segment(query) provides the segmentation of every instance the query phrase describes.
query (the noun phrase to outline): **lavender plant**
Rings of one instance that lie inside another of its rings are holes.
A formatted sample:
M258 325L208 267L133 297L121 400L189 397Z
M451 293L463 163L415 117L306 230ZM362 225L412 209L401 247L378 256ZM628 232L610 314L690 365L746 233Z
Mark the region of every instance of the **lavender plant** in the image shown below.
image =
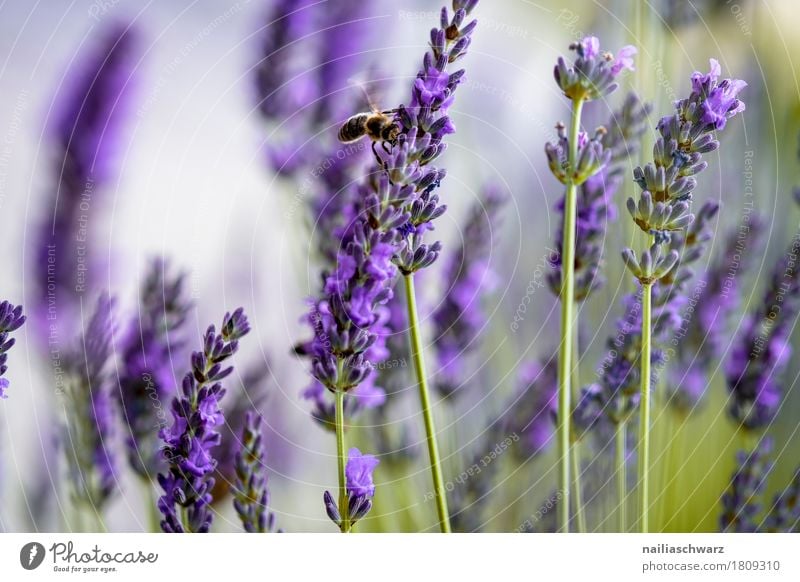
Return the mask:
M102 189L109 184L115 172L126 118L132 104L133 88L133 73L137 57L137 34L130 26L118 25L109 30L92 54L70 73L66 89L58 95L58 109L48 133L56 153L55 158L53 195L36 238L35 260L36 312L37 331L51 343L63 341L60 336L77 327L80 312L79 299L94 294L93 275L98 258L92 250L93 232L91 217L95 215Z
M269 492L266 474L265 453L263 446L262 421L259 415L249 411L246 416L245 423L242 433L241 445L235 456L235 464L236 482L234 488L234 506L245 530L250 533L262 533L275 531L275 514L268 510L269 500Z
M164 468L157 428L167 426L166 404L177 389L172 363L176 355L182 354L185 344L185 323L193 304L187 293L184 273L170 275L168 264L157 258L149 266L139 294L138 313L129 321L122 347L122 357L118 396L125 426L128 464L148 484Z
M545 151L551 171L565 187L561 263L567 267L561 276L561 339L559 355L559 384L558 433L560 466L559 485L564 495L563 502L559 504L559 521L562 532L569 532L569 492L571 487L570 466L570 427L573 354L577 321L574 309L577 211L577 188L608 165L612 153L603 149L602 141L606 130L598 130L592 138L580 130L582 109L585 102L603 97L618 88L616 79L624 69L633 70L633 59L636 49L631 46L622 47L616 57L608 53L600 53L599 40L595 37L587 37L569 46L577 55L571 67L560 56L553 72L556 82L563 93L573 104L569 137L563 123L557 125L559 140L545 145Z
M800 467L798 467L789 483L785 488L775 495L773 502L764 521L763 528L769 532L778 532L791 533L800 531Z
M423 234L432 228L431 222L446 210L432 190L440 185L445 172L430 165L445 149L443 139L455 129L446 113L453 101L453 93L463 77L463 70L449 75L445 68L465 54L477 22L463 23L478 0L454 0L452 19L443 8L440 27L431 32L431 50L424 55L423 66L413 84L410 105L398 107L396 117L397 135L390 147L375 148L377 166L367 177L356 219L342 241L335 268L326 278L323 298L314 302L309 319L316 335L308 351L312 354L312 373L335 397L340 493L340 507L345 501L343 411L345 394L370 378L372 371L369 358L379 354L385 356L385 325L389 315L386 305L391 298L397 270L404 275L414 360L418 378L441 529L449 532L448 515L425 371L412 273L435 262L441 248L439 242L427 246L423 241Z
M786 252L775 265L761 303L743 324L732 353L726 365L726 376L730 398L729 415L741 427L748 430L765 429L774 419L782 400L780 377L788 362L792 351L790 337L797 317L800 312L800 270L797 266L797 257L800 252L800 233L794 237Z
M634 179L642 190L638 203L631 197L626 205L634 223L650 238L649 247L638 256L631 248L625 248L622 254L624 262L641 286L642 302L640 413L638 459L640 498L640 529L646 533L649 527L649 462L652 335L653 331L653 283L666 278L679 262L682 254L673 239L673 233L684 233L694 220L690 207L692 193L698 183L694 177L708 166L701 156L720 147L712 132L724 130L728 120L746 108L736 95L747 85L744 81L728 79L719 82L720 65L712 58L709 74L694 73L691 78L692 90L689 96L675 103L675 113L660 120L657 127L659 135L653 149L653 162L634 170ZM661 299L664 304L659 320L675 305L671 298L676 294L673 286L665 286Z
M114 332L113 312L116 300L102 293L82 335L76 339L76 345L64 356L65 379L63 389L65 400L65 422L62 443L67 462L73 501L80 511L88 510L98 517L116 488L118 465L111 442L114 429L114 419L109 370L113 357L112 341Z
M499 224L499 215L508 199L496 185L487 185L481 198L473 206L464 228L462 243L457 252L451 255L444 269L443 278L450 283L446 294L433 314L436 354L439 366L435 387L442 397L453 396L461 383L464 373L467 355L477 347L479 334L486 325L486 316L480 306L481 294L491 291L495 284L496 275L489 264L493 241Z
M14 346L16 339L9 337L11 333L22 327L26 320L22 306L16 306L4 300L0 304L0 398L4 399L8 397L5 393L9 386L9 380L3 377L8 368L7 363L9 350Z
M680 322L676 325L670 338L665 338L666 352L674 361L670 368L669 380L666 384L668 402L678 411L688 413L703 404L708 382L708 375L723 357L725 343L728 337L728 322L740 302L741 279L748 271L756 255L749 247L758 245L764 225L756 215L729 232L721 251L712 265L698 278L690 297L684 297L681 306Z
M772 443L770 439L762 439L753 451L749 452L740 451L737 455L737 467L731 479L730 485L722 496L722 513L720 519L720 531L734 533L758 532L759 525L758 516L762 509L761 498L765 484L774 464L767 460L772 448Z
M223 363L237 352L240 339L251 330L242 307L231 313L225 314L219 334L211 324L204 335L203 350L194 352L191 357L191 371L184 377L180 395L173 399L171 409L173 421L171 426L160 431L160 435L165 444L163 451L168 467L168 471L157 476L164 493L158 500L158 508L163 515L162 530L168 533L207 533L214 517L209 508L212 500L210 492L214 484L213 472L218 464L211 451L220 443L220 435L217 429L225 420L219 403L225 393L221 381L232 373L233 366L223 367Z

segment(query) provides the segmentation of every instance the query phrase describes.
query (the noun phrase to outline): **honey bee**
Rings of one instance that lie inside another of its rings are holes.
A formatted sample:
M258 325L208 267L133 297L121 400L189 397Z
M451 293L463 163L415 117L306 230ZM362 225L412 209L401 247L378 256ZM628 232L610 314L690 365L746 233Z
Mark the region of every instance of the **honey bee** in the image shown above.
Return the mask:
M371 139L373 151L379 160L375 147L379 142L388 153L387 145L392 146L396 144L400 131L400 126L392 116L398 109L381 110L374 104L365 88L359 84L370 106L371 111L354 114L345 121L338 131L338 138L340 142L345 143L355 142L366 135Z

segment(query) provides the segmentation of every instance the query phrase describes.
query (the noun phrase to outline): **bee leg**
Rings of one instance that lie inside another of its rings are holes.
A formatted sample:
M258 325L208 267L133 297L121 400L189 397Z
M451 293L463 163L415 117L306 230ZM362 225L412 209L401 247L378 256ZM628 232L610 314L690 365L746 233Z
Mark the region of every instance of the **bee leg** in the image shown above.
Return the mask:
M383 141L381 145L382 145L383 150L390 156L392 152L392 148L393 144L392 143L387 141Z
M375 157L375 161L382 167L384 172L389 173L389 164L384 160L381 157L378 153L378 150L375 149L375 145L379 142L372 141L372 152Z

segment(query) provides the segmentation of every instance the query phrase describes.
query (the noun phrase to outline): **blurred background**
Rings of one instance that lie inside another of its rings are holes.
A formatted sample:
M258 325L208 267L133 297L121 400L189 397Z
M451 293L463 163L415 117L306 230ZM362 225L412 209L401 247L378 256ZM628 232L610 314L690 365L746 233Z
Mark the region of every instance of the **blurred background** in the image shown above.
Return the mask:
M336 488L336 450L332 434L315 422L301 393L310 383L306 363L292 351L310 332L300 321L319 286L320 265L313 252L314 226L306 210L319 179L310 163L292 175L277 171L272 143L299 138L295 158L314 140L330 140L337 126L308 127L263 115L256 76L265 41L280 29L269 0L11 2L0 6L0 211L5 274L0 281L0 296L33 311L39 297L35 275L41 264L39 232L57 213L56 192L64 155L56 130L82 66L121 29L132 38L125 54L128 67L104 177L85 200L92 281L117 296L122 320L137 316L137 293L151 258L160 256L185 273L194 307L189 317L188 350L197 349L206 326L241 304L255 330L242 342L230 393L241 392L264 415L272 511L285 531L335 531L321 504L323 490ZM559 219L554 207L563 190L547 169L543 143L555 139L555 123L569 117L569 106L552 79L553 64L575 39L595 34L609 51L629 43L637 46L636 70L608 100L587 105L585 126L600 125L632 89L654 106L649 128L690 90L689 74L708 70L709 57L719 59L723 75L746 80L746 112L727 127L721 149L710 154L695 199L721 202L714 238L700 270L719 257L725 238L751 208L765 220L764 239L754 248L741 286L739 311L730 321L729 351L745 314L759 303L768 272L798 230L800 214L792 199L792 187L800 183L797 13L793 0L612 1L484 0L475 11L480 23L463 66L468 73L450 113L458 129L440 162L449 172L439 192L449 208L436 229L448 252L459 247L469 212L489 182L508 195L500 222L492 226L489 262L494 277L477 298L486 313L458 400L437 397L436 411L453 502L471 521L462 529L488 531L548 530L546 505L557 496L552 439L533 454L500 454L491 472L467 485L454 480L496 444L487 428L514 411L524 366L553 357L559 332L558 303L543 281L543 264L556 236ZM9 399L0 401L0 531L65 531L79 528L71 515L59 442L67 406L55 388L52 349L32 321L21 332L9 362ZM664 531L716 531L722 494L734 468L740 435L725 413L727 395L722 363L710 376L707 405L686 418L656 409L656 443L670 443L671 459L657 455L654 483L660 501L653 522ZM363 531L428 531L436 527L420 419L408 368L399 364L391 396L399 402L381 419L365 413L349 438L363 450L381 455L374 510L358 528ZM353 81L374 82L381 108L406 102L440 6L434 2L377 0L366 4L351 34L359 36L358 61L335 90L345 117L364 109L363 96ZM633 289L618 254L633 232L622 212L604 240L606 283L583 307L582 375L592 379L621 310L620 299ZM768 432L774 440L774 470L766 487L767 498L788 484L800 460L798 365L795 357L781 375L786 400ZM108 531L147 530L151 503L129 471L119 470L116 491L103 515ZM448 287L442 260L418 282L427 326ZM325 51L325 25L317 23L297 42L293 66L308 69ZM601 481L589 509L589 528L600 532L611 528ZM227 501L217 505L214 531L239 531L235 514ZM336 10L334 0L297 4L322 18ZM627 178L614 200L621 210L635 185ZM530 301L517 331L510 326L526 294ZM124 457L122 429L105 446ZM265 369L257 386L247 384L246 371ZM175 362L178 377L188 369L188 356ZM651 130L644 136L645 152L654 142ZM375 436L389 427L389 445ZM300 100L291 119L304 119ZM642 157L633 156L626 178Z

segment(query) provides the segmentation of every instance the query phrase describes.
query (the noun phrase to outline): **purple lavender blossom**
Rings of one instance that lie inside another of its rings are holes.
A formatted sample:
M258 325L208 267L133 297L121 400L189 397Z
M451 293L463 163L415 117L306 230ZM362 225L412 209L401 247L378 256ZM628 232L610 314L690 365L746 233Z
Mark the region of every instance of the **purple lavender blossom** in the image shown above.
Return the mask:
M762 509L761 498L765 484L772 469L772 463L767 460L772 448L772 443L770 439L762 439L752 452L741 451L737 453L737 468L733 475L729 486L722 496L722 513L720 517L720 531L726 533L750 533L757 532L759 528L758 515Z
M595 290L601 288L604 282L601 270L603 262L603 253L608 224L616 218L616 211L613 202L613 198L622 181L628 159L638 150L640 141L645 129L645 123L651 108L649 104L642 104L634 93L629 93L620 109L612 113L607 125L608 131L599 138L604 151L608 152L608 163L598 172L590 177L579 187L577 195L575 268L575 301L583 301ZM556 207L561 216L555 242L558 253L555 260L550 261L551 270L548 274L548 282L552 291L559 297L561 292L562 265L561 258L562 253L564 197L562 195ZM566 155L563 144L560 149Z
M428 165L444 150L443 138L455 130L446 114L453 100L453 92L462 79L463 70L448 76L445 67L465 54L475 22L462 26L464 20L477 1L454 0L455 14L451 21L445 9L442 13L442 27L433 31L431 50L425 54L422 68L414 82L410 105L398 108L397 121L402 128L396 144L389 150L377 147L378 163L365 182L365 196L354 216L358 217L348 231L339 249L335 268L326 277L322 297L314 302L307 320L314 331L314 339L303 348L312 358L312 374L327 390L348 392L369 379L373 371L373 362L381 362L388 353L385 346L389 313L386 305L390 301L398 267L402 273L410 273L434 263L441 247L438 242L428 247L422 241L422 235L444 211L433 191L444 176L444 172Z
M374 456L362 453L358 448L351 448L348 452L348 460L345 468L346 488L348 499L348 506L349 522L351 526L366 515L372 509L372 499L375 493L375 487L373 479L373 473L379 462ZM324 502L328 516L338 526L341 521L341 513L330 492L324 491Z
M396 119L400 127L400 136L389 152L381 148L377 150L380 163L385 170L375 196L371 196L364 205L370 219L397 232L396 252L393 260L402 274L407 275L430 266L437 259L442 247L439 241L429 245L423 242L424 234L433 228L433 221L446 212L446 206L439 203L439 196L433 193L440 185L446 171L431 166L432 162L446 150L444 138L455 132L455 127L448 114L458 85L464 81L465 70L460 70L448 75L446 67L464 56L471 42L471 35L477 24L476 20L465 23L466 19L477 4L479 0L453 0L453 15L451 19L446 7L442 9L439 27L431 30L430 51L425 53L423 64L413 84L410 103L399 107ZM397 211L390 212L390 200L398 201L409 217Z
M788 362L792 351L790 337L795 320L800 312L800 270L795 259L800 251L800 235L796 235L787 251L776 264L761 303L743 324L726 367L726 377L731 398L729 412L733 420L748 429L763 429L773 421L780 407L782 396L780 377Z
M10 333L16 331L25 323L26 319L22 312L22 306L15 306L7 301L2 301L0 304L0 398L4 399L7 398L5 392L9 386L9 380L3 377L8 368L7 364L8 352L14 345L17 339L9 337Z
M502 431L506 434L519 435L519 442L516 450L523 461L542 452L554 442L555 425L554 420L557 412L558 374L557 358L553 357L541 358L541 363L533 362L524 366L519 375L519 387L511 403L507 405L507 417L501 421Z
M225 392L221 381L233 372L233 368L221 365L238 351L238 341L251 330L241 307L230 314L226 312L219 334L212 324L205 333L203 350L192 353L191 362L192 370L184 377L181 396L173 398L171 410L174 423L168 428L162 429L160 435L165 444L164 452L169 468L167 473L158 474L158 480L165 493L158 501L158 508L164 517L161 523L162 530L169 533L205 533L209 531L213 516L209 509L212 500L210 492L214 484L213 473L218 463L212 455L212 449L220 443L220 435L217 429L225 420L219 403Z
M685 413L692 410L702 403L708 383L707 377L723 356L725 345L729 338L728 322L740 301L739 289L741 276L746 273L757 254L748 248L757 244L762 231L762 221L754 215L746 224L739 225L728 234L724 245L716 260L697 281L690 296L678 302L676 295L674 301L680 310L680 323L675 326L670 342L675 349L674 364L670 369L670 381L666 383L669 403Z
M566 97L572 100L588 100L599 99L613 92L618 86L615 78L624 70L634 70L633 57L637 52L636 48L629 45L621 48L616 56L609 53L600 53L599 40L595 37L587 37L569 46L577 54L572 66L568 66L564 58L560 56L554 69L554 78Z
M743 81L727 79L718 83L719 65L712 59L711 72L705 75L695 72L692 76L692 90L688 98L675 102L675 113L660 120L657 126L659 137L655 145L653 162L634 169L634 179L642 190L638 203L632 198L628 198L627 207L633 219L643 232L653 236L655 243L638 258L632 249L624 249L623 256L626 266L642 284L647 285L666 277L675 266L682 254L673 244L665 253L663 246L671 240L672 234L684 232L694 219L690 211L692 193L697 184L696 176L708 166L701 155L715 150L720 146L713 133L724 128L727 119L744 110L744 104L735 98L738 91L746 85Z
M261 39L261 58L254 68L257 105L263 119L274 127L266 144L267 162L275 172L288 176L296 176L306 168L326 159L333 149L324 138L332 126L340 123L353 113L352 78L362 67L372 26L367 16L368 4L357 0L340 0L333 4L321 4L306 0L278 0L270 14ZM348 154L344 160L333 156L335 169L327 169L321 177L324 182L329 179L330 173L343 175L359 156ZM327 191L318 205L325 208L330 201L338 207L337 189ZM310 135L318 137L308 142L304 136ZM361 111L368 108L367 103L360 103Z
M262 430L262 422L261 417L251 411L247 413L242 433L241 446L235 456L235 462L236 482L234 486L234 506L245 530L250 533L262 533L275 531L275 515L268 510L269 498Z
M434 386L445 397L454 394L464 376L466 356L477 347L479 334L486 324L486 316L480 306L481 296L493 290L496 285L496 276L489 263L495 232L499 225L499 214L508 199L496 185L489 185L484 188L483 195L473 207L464 229L461 245L456 253L451 256L444 269L443 278L450 286L433 316L435 327L435 342L439 369Z
M43 336L48 331L48 323L57 322L63 331L73 328L80 315L79 298L93 291L93 263L98 259L92 251L92 230L86 230L90 214L100 202L100 194L114 174L122 144L124 121L130 109L136 53L136 33L131 27L117 26L109 31L96 49L71 75L66 90L58 96L59 110L50 128L50 138L56 151L54 191L36 241L35 266L37 326Z
M114 333L113 311L116 301L104 293L100 298L84 332L72 350L66 354L64 360L68 378L65 382L66 411L64 443L72 486L77 499L93 508L102 508L112 495L117 481L117 463L113 453L112 441L114 422L114 415L109 380L109 369L113 356L112 338Z
M167 424L166 413L162 404L168 402L177 389L172 363L176 355L182 355L185 344L183 328L193 304L187 294L184 274L170 275L168 267L161 259L151 261L140 292L138 314L130 321L122 347L122 369L120 373L118 396L127 430L126 439L129 464L140 477L150 480L164 468L157 428Z

